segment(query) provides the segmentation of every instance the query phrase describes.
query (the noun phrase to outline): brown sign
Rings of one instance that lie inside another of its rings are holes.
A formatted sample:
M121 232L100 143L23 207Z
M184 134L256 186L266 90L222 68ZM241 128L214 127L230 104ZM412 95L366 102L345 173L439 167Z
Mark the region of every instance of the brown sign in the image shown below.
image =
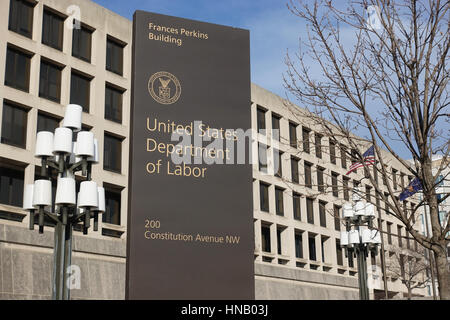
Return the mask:
M232 164L237 152L229 149L241 141L235 130L240 129L246 130L251 127L250 98L249 31L140 11L136 11L133 22L133 58L130 154L126 295L127 299L254 299L254 289L252 175L250 164ZM223 147L211 146L214 141L223 141Z

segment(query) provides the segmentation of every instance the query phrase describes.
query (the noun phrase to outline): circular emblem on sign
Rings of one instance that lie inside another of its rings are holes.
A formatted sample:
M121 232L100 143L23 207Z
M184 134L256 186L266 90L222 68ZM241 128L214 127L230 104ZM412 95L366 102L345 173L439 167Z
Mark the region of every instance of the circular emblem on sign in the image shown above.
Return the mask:
M154 100L161 104L165 104L166 105L175 103L179 98L181 94L181 86L179 80L172 74L168 72L163 71L153 74L150 78L148 84L148 89L150 94Z

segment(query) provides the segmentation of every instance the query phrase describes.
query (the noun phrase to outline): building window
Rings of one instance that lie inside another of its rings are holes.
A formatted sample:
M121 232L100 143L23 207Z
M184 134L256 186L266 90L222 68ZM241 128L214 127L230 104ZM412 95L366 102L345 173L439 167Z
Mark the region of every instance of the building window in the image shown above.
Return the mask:
M318 167L317 170L317 177L318 191L323 192L325 191L324 179L324 175L325 169L320 167Z
M58 50L62 51L63 43L63 34L64 24L63 26L64 19L60 16L44 8L43 20L42 43Z
M315 149L316 157L321 158L322 158L322 148L321 141L323 137L323 136L317 133L315 135Z
M121 151L122 143L122 139L115 137L105 133L104 138L104 166L103 166L105 170L113 171L119 173L121 172L121 159L122 155Z
M338 197L339 197L338 182L338 174L333 172L332 172L331 176L332 184L332 192L333 196Z
M392 245L392 223L388 222L387 223L387 230L388 244Z
M307 216L307 222L311 224L314 224L314 217L313 206L313 202L314 200L310 198L306 198L306 202Z
M275 190L276 208L276 214L281 216L284 214L283 199L284 190L280 188L276 187Z
M32 38L33 13L34 4L31 3L25 0L10 0L9 26L9 30L13 31L29 38Z
M262 211L269 212L269 186L261 182L260 183L260 210Z
M274 149L273 150L273 154L274 172L275 176L282 177L282 154L283 154L280 150Z
M61 86L61 72L62 68L49 62L41 60L40 75L39 92L39 96L58 103L60 102Z
M72 72L71 77L71 84L70 103L75 104L82 106L84 112L89 113L90 107L90 83L91 79L78 73Z
M397 190L397 170L393 169L392 170L392 176L393 186L394 190Z
M291 157L291 170L292 182L297 183L299 183L299 160L293 157Z
M282 230L281 228L277 228L277 252L280 256L282 253L282 245L281 236Z
M14 166L0 162L0 203L2 204L14 206L18 207L22 207L23 198L24 178L24 169Z
M123 95L123 91L114 88L110 86L106 85L105 94L105 119L107 119L118 123L122 123L122 109Z
M27 111L19 107L14 106L4 101L3 109L2 122L1 139L1 143L2 143L22 148L26 148L26 142L27 120Z
M280 141L280 137L281 133L280 128L280 118L278 115L272 114L272 127L273 131L272 136L274 140Z
M385 206L385 212L388 216L390 214L389 209L389 193L385 192L387 193L384 193L385 199L386 197Z
M310 134L310 130L306 128L302 128L302 132L303 146L303 151L309 154L310 152L310 140L309 142Z
M337 263L338 265L343 266L343 253L339 238L338 240L337 238L336 241L336 245Z
M402 228L401 226L397 226L398 236L398 243L399 247L403 247L402 238Z
M329 142L330 162L334 164L336 164L336 143L330 139Z
M326 249L326 242L328 239L327 237L321 236L321 252L322 262L326 263L325 255L326 257L325 247Z
M297 193L293 193L293 209L294 219L299 220L301 220L301 195Z
M378 184L378 169L375 163L373 166L373 177L376 184Z
M320 201L319 202L319 214L320 226L327 228L326 227L326 202Z
M295 234L295 252L296 258L303 258L303 248L302 237L302 233L298 231L296 231Z
M290 146L294 148L298 148L297 131L297 124L290 122L289 125L289 132Z
M369 202L371 201L371 190L372 188L370 186L366 185L365 187L365 191L366 201Z
M80 25L80 28L73 28L72 52L72 56L76 57L87 62L91 62L91 51L92 35L92 31L84 26ZM74 19L74 23L76 22Z
M312 178L311 174L312 168L312 164L305 161L304 164L305 183L305 186L309 188L312 188Z
M259 171L265 173L269 172L267 170L268 167L267 164L267 146L263 144L259 143L258 146L258 151L259 167Z
M121 223L121 192L118 188L105 187L105 204L106 210L103 216L102 221L105 223L120 225Z
M270 253L271 251L271 242L270 231L270 227L266 225L262 225L261 228L261 237L262 251Z
M18 50L8 47L7 50L6 62L5 81L5 85L21 90L28 92L29 90L30 66L31 56Z
M115 41L108 37L107 42L106 66L106 70L113 72L122 76L123 74L123 51L124 45L121 44L116 41Z
M402 190L405 188L405 175L402 171L400 174L400 182Z
M57 127L58 129L60 120L51 116L40 113L38 115L37 128L37 132L44 131L54 132Z
M313 261L316 261L316 252L315 235L310 235L308 236L309 254L309 259Z
M341 160L341 164L342 168L346 169L347 167L347 162L346 147L344 145L340 145Z
M265 134L266 126L265 121L265 117L266 111L263 109L258 107L257 110L257 123L258 133L263 134Z
M360 162L359 161L358 151L354 149L352 149L351 152L351 162L352 164L356 162ZM358 169L354 169L353 173L354 171L355 175L358 171Z
M340 231L341 230L341 226L340 213L341 207L336 205L335 204L333 208L334 214L334 226L336 231Z
M347 201L349 201L349 180L351 179L344 177L343 178L343 187L344 199Z
M348 255L348 263L349 267L354 268L354 265L353 254L351 251Z

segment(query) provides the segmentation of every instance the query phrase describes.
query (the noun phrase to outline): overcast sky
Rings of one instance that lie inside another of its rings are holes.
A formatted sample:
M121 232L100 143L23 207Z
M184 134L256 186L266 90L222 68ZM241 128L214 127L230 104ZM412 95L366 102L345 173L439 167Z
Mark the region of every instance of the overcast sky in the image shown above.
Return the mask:
M250 29L251 49L251 81L281 96L285 97L285 91L283 87L282 74L286 70L284 59L288 48L293 51L298 45L298 37L302 29L299 19L292 15L286 6L286 1L282 0L188 0L173 0L167 1L145 0L93 0L97 3L131 20L135 10L141 10L219 24L246 29Z

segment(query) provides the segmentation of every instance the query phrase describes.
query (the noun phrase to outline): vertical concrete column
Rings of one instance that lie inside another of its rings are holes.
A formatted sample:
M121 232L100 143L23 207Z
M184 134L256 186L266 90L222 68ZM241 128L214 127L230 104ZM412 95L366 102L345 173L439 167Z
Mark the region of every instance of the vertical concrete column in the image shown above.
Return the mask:
M261 220L257 219L254 222L254 228L255 248L255 252L258 252L259 254L257 258L256 257L256 261L261 262L262 262L262 257L260 253L262 252L261 237Z
M284 233L285 237L285 244L286 242L284 254L288 256L289 256L289 261L288 265L292 267L296 267L295 246L295 229L291 226L290 226L285 229Z
M268 189L269 197L269 213L275 213L276 211L276 205L275 190L275 186L272 184L271 184Z
M272 254L277 254L277 247L278 249L277 242L277 226L275 223L271 223L270 228L271 249L271 251ZM274 260L273 258L272 263L276 263L275 258Z

